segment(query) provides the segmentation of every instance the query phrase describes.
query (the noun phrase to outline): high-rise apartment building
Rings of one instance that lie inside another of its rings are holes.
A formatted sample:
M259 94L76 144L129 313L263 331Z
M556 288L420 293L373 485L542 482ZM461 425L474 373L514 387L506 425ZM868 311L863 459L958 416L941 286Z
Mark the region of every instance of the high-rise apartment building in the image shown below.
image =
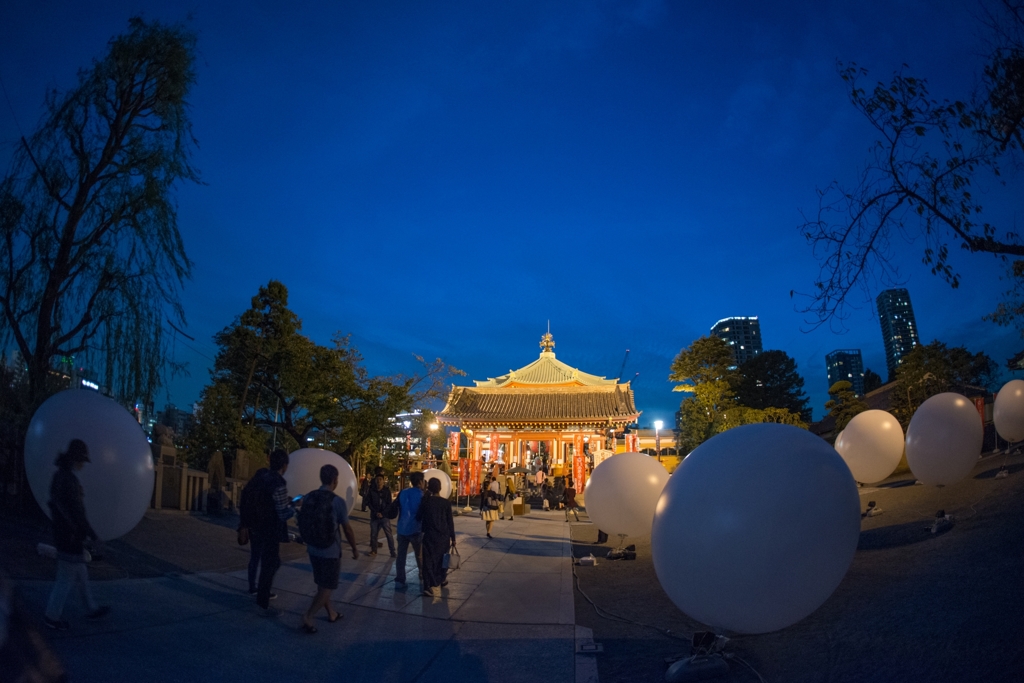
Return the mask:
M720 337L730 345L736 365L742 365L745 361L761 353L763 349L759 321L757 317L733 317L720 320L711 328L711 334Z
M918 331L908 291L902 288L881 291L876 300L885 350L889 381L895 380L895 371L904 356L920 343Z
M830 389L837 382L845 380L851 382L855 394L864 396L864 373L862 355L860 349L839 349L826 355L827 375Z

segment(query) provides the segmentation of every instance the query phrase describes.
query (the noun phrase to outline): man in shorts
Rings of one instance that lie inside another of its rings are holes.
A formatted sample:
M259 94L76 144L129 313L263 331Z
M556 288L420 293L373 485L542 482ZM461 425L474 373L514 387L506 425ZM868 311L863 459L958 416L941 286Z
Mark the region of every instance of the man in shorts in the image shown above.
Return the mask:
M341 527L352 550L352 559L358 559L355 537L349 522L347 506L344 500L333 493L338 484L339 472L333 465L324 465L320 471L321 488L307 494L303 501L304 512L311 512L317 505L330 504L333 521L333 543L326 547L317 547L307 543L307 549L312 567L314 579L318 589L309 608L303 617L302 628L306 633L312 634L318 632L311 620L322 607L326 609L329 622L334 623L343 616L332 607L330 600L333 591L339 586L341 546L337 527Z

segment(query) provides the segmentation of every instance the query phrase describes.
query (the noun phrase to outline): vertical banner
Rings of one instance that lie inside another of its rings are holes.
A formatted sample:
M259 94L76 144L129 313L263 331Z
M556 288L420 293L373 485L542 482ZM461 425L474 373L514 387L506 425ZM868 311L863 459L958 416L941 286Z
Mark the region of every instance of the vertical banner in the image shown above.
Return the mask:
M470 487L470 460L466 458L459 461L458 496L469 495Z
M639 443L638 434L634 432L630 433L626 433L624 437L626 452L639 452Z
M490 452L489 462L494 463L498 461L500 449L500 443L498 433L492 433L490 436L489 448Z
M480 491L481 450L481 443L474 439L473 446L473 454L468 464L470 469L470 495L477 495Z
M582 433L576 433L573 438L573 455L572 470L574 483L577 491L582 491L584 486L586 474L586 467L584 451L584 437Z
M981 421L984 428L985 420L985 399L982 395L974 398L975 405L981 417Z
M448 439L449 460L452 462L457 462L459 455L459 450L461 442L461 432L457 430L449 434Z

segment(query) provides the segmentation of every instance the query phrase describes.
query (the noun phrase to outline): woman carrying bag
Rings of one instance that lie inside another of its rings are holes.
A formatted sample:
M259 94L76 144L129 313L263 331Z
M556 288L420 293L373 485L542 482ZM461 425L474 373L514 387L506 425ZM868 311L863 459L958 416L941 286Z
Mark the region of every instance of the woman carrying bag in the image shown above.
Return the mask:
M487 487L482 494L481 503L481 517L485 522L486 534L489 539L492 538L491 532L493 524L498 518L498 496L492 488Z

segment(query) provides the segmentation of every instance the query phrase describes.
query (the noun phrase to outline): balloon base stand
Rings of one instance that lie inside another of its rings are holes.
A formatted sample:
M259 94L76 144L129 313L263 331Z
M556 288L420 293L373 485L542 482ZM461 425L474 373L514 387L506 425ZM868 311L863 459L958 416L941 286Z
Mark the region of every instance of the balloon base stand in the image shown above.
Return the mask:
M713 632L695 632L692 637L690 654L675 659L666 672L665 677L666 683L681 683L691 681L702 681L716 678L728 673L729 669L725 656L721 653L729 639Z
M665 677L666 683L680 683L692 681L702 681L720 677L729 672L729 666L722 655L717 653L708 655L695 655L681 659L672 664L666 672Z
M1007 478L1009 476L1009 472L1007 468L1004 467L999 470L995 476L996 480L997 479Z
M951 515L946 515L944 510L939 510L930 529L932 534L938 534L946 532L954 526L954 519Z

